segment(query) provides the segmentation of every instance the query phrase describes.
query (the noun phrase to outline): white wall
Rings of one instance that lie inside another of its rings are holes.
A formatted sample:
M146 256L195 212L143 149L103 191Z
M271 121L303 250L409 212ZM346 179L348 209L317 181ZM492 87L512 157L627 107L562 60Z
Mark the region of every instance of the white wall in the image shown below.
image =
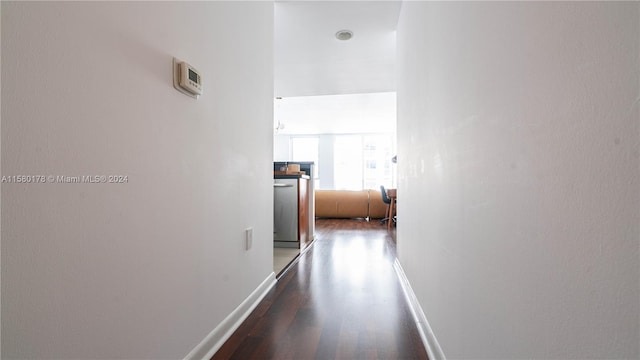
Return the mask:
M2 184L2 358L182 358L272 273L272 204L273 6L272 2L126 3L18 3L2 2L2 175L128 175L127 184ZM204 75L204 94L198 101L183 95L172 88L172 56L187 60ZM244 228L254 227L254 248L244 251Z
M335 171L334 167L335 161L335 150L334 152L335 135L330 134L319 135L319 159L318 161L320 166L319 179L319 189L335 189L334 178L335 180Z
M398 30L399 63L398 114L399 173L398 236L399 258L444 353L449 359L466 358L639 358L640 318L639 274L640 204L639 178L640 3L440 3L404 2Z
M292 157L291 156L290 142L291 136L287 135L274 135L274 161L290 161Z

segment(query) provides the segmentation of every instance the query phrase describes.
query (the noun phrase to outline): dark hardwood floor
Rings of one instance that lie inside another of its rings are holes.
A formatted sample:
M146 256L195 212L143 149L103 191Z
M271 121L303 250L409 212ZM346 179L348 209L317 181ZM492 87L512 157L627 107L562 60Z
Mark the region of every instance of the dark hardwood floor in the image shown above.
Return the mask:
M277 284L212 359L427 359L427 355L412 317L393 267L396 254L394 229L390 234L378 221L352 220L321 220L316 221L316 240L310 249L300 256L279 279Z

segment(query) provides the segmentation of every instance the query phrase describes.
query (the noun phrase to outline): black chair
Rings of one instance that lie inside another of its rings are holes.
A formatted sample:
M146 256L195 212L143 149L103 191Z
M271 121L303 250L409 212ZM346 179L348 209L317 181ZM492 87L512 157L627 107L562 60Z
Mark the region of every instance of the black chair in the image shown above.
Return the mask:
M380 186L381 192L382 200L386 205L387 203L387 208L385 216L386 217L381 220L381 224L383 224L387 221L389 220L389 215L391 199L387 196L387 194L386 190L383 185Z

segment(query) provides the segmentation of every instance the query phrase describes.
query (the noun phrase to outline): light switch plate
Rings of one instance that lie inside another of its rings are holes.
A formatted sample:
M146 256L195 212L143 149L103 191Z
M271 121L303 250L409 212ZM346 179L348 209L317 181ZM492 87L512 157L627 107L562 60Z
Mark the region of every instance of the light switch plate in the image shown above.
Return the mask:
M246 250L247 250L251 249L253 244L253 228L248 228L245 230L245 234Z

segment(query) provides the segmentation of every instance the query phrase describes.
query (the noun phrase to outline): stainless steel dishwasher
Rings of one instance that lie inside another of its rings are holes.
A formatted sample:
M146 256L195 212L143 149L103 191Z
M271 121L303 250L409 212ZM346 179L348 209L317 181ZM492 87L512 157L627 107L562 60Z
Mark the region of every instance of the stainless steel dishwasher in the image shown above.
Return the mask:
M295 248L299 247L298 228L298 179L274 179L274 247L282 247Z

